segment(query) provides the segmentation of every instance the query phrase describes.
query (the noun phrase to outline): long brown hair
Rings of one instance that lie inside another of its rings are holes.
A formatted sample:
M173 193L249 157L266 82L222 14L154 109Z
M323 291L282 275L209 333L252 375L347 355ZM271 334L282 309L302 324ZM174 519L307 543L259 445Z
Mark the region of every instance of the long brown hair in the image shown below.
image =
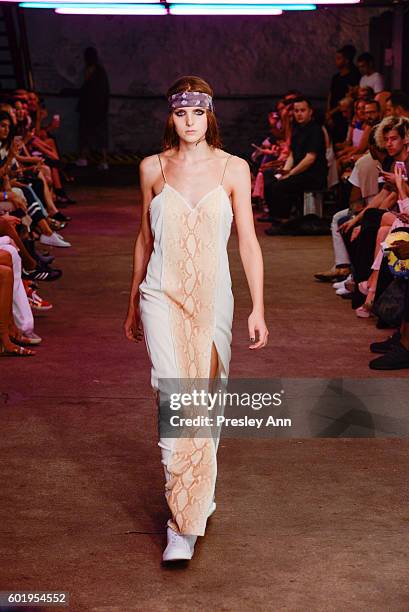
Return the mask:
M213 91L209 84L198 76L185 76L178 79L169 89L166 95L167 98L176 93L187 91L196 91L207 94L213 97ZM206 109L208 125L205 137L209 146L216 148L221 148L222 144L220 136L219 129L216 118L213 112ZM163 141L163 150L179 147L179 137L174 126L172 111L168 115L166 123Z

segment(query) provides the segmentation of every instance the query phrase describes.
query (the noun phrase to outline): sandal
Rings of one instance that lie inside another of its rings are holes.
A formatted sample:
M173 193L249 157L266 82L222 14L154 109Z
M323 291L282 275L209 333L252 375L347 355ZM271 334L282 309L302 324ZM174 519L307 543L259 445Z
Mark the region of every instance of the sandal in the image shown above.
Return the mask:
M0 357L23 357L34 356L36 353L33 351L22 346L13 346L11 350L6 348L3 344L0 347Z

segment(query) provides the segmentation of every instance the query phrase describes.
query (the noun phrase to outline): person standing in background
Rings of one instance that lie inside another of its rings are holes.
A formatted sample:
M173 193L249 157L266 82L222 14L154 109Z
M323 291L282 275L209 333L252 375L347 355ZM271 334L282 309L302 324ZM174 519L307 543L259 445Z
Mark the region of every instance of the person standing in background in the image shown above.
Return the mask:
M356 53L356 48L352 45L345 45L336 52L335 61L338 72L332 78L328 99L327 114L327 124L330 129L332 139L334 144L342 142L346 139L348 124L341 114L339 106L340 101L348 95L351 88L355 87L359 84L361 76L353 61Z
M371 87L376 95L384 90L384 82L383 77L380 73L375 71L374 62L374 57L369 53L365 52L360 55L357 60L358 68L362 76L359 84L361 88L367 87Z
M107 156L108 140L108 117L110 88L107 74L100 62L95 48L89 47L84 51L85 71L85 79L80 89L77 110L79 114L79 137L80 157L77 162L77 166L87 166L90 151L96 151L102 156L98 168L102 170L108 170Z

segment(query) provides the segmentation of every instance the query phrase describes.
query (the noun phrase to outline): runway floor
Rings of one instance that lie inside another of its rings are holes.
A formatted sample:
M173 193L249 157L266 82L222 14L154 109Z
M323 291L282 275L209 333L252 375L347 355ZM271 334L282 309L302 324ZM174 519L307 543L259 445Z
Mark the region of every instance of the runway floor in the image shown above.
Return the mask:
M54 251L65 274L59 282L41 285L40 295L54 303L54 310L36 318L36 330L44 339L34 359L3 359L0 364L2 502L1 507L1 591L68 591L71 610L96 612L238 610L290 612L408 611L409 603L407 534L409 523L407 471L409 448L407 439L366 431L365 438L349 437L347 426L338 438L264 439L221 439L216 513L209 522L205 538L200 538L192 562L172 568L160 565L168 513L163 494L163 476L149 384L149 362L144 346L129 343L122 334L132 267L132 250L140 213L137 190L132 187L76 187L79 203L66 210L74 219L64 233L74 247ZM328 268L331 262L330 237L267 238L258 224L266 271L266 317L270 332L269 347L257 352L248 351L247 321L251 303L239 257L235 231L229 245L235 301L231 377L339 380L343 377L378 380L382 377L368 369L369 343L389 334L376 329L372 320L357 320L348 302L335 297L332 288L313 281L312 273ZM409 376L404 372L381 375L385 381Z

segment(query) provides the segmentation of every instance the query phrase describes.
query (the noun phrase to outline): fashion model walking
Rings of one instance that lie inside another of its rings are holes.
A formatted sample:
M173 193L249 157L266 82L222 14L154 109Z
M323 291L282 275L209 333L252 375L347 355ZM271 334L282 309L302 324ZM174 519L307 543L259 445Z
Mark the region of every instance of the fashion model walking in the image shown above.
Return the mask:
M168 91L169 114L166 125L163 152L146 158L140 164L140 182L142 194L142 219L135 246L133 278L125 330L127 339L137 341L145 339L152 366L151 383L159 398L164 381L172 379L227 379L229 371L232 320L234 306L227 250L233 216L237 227L240 255L249 286L253 307L248 318L248 326L251 351L266 346L268 333L264 318L262 253L255 233L251 203L251 180L247 161L222 151L213 103L211 87L199 77L187 76L178 80ZM167 524L168 543L163 555L164 562L192 558L197 536L204 536L207 519L215 510L214 494L217 470L216 456L218 440L211 438L179 437L161 438L159 442L166 477L165 494L172 515Z

